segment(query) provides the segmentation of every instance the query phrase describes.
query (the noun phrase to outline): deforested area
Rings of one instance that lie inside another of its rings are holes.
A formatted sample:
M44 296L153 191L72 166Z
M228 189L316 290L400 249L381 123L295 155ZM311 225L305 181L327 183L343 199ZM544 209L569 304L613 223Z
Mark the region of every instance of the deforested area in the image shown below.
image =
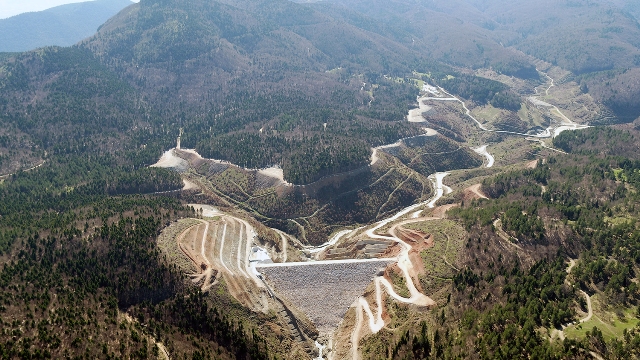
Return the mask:
M0 55L0 359L241 359L245 360L476 359L638 359L640 339L640 155L640 85L639 7L631 0L558 1L452 0L447 2L338 0L119 0L107 22L99 12L71 11L101 7L104 0L44 10L31 1L16 3L26 13L4 20L9 7L0 6L0 25L28 18L43 19L16 38L30 49ZM70 46L56 46L52 35L67 35L63 27L93 28ZM27 45L34 29L53 29L41 48Z

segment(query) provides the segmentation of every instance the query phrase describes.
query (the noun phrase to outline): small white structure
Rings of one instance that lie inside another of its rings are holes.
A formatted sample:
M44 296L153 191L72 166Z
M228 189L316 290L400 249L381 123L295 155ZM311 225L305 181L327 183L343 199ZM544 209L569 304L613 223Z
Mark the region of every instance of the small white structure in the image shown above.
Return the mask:
M180 132L178 137L177 140L177 144L176 149L181 149L181 136L183 132L183 130L184 129L180 128Z
M423 86L422 91L430 93L436 96L439 96L440 94L440 93L437 88L425 82Z

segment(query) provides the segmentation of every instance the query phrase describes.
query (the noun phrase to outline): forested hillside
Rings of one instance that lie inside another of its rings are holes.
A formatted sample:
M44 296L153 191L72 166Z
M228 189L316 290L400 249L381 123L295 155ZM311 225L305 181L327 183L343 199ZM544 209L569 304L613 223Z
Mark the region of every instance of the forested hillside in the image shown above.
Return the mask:
M429 80L468 100L514 111L519 110L519 96L503 84L463 73L426 57L458 65L466 65L446 56L437 56L439 50L453 55L453 48L476 48L486 60L472 66L489 66L506 75L515 75L534 81L540 80L531 60L511 48L485 54L488 44L477 42L474 46L449 42L442 50L426 39L413 39L430 45L426 49L406 40L416 34L432 34L422 21L405 28L400 21L403 15L414 17L415 13L402 11L416 4L395 7L386 14L366 11L361 4L349 2L338 4L260 3L144 2L130 7L104 25L96 36L71 49L46 49L7 59L0 76L0 81L8 96L2 99L4 124L11 129L5 139L6 146L24 150L1 158L6 174L24 165L14 159L31 157L31 164L38 164L39 151L77 146L57 133L84 133L84 147L145 148L156 156L169 146L181 126L184 130L183 144L202 153L250 167L262 167L277 164L285 168L289 181L305 184L329 174L355 168L368 161L364 148L389 143L399 138L417 134L417 129L395 126L414 104L418 89L410 83L395 81L418 69L432 75ZM619 117L618 121L635 119L637 111L635 104L635 70L621 70L633 63L613 54L606 59L616 59L609 73L586 72L532 50L530 54L575 71L583 88ZM330 153L331 164L321 162L304 171L298 166L306 151ZM227 146L232 139L256 137L260 137L258 155ZM463 18L472 13L491 18L495 10L466 3L455 16ZM452 7L432 6L422 9L438 20L455 13ZM623 32L609 31L610 36L633 45L633 27L630 23ZM91 127L108 125L114 132L130 134L126 141ZM329 135L331 144L323 147L311 139ZM349 6L362 14L339 12L340 6ZM494 39L500 32L480 27L481 32L491 31ZM543 51L551 51L555 43L547 42ZM386 23L385 27L372 27L377 20ZM355 138L359 145L341 146ZM292 152L281 151L285 141ZM58 104L64 103L66 112L61 114ZM597 44L592 53L603 54ZM446 31L440 38L451 39ZM371 10L391 6L381 4ZM531 27L543 26L533 21ZM618 22L614 11L611 20Z
M163 341L172 354L205 358L214 353L223 358L267 358L266 350L259 337L249 338L240 318L230 318L205 301L185 301L184 296L190 294L196 300L199 295L184 287L181 274L161 258L154 242L159 230L175 219L190 215L192 211L175 200L163 197L146 197L139 194L178 188L183 185L176 173L161 169L143 169L131 172L131 167L116 164L114 158L107 156L86 158L86 154L82 156L69 155L53 157L41 170L14 175L0 183L0 250L3 264L0 273L0 286L2 290L0 313L4 330L0 335L0 358L49 358L72 357L101 358L151 358L158 355L159 349L155 342ZM206 330L194 329L189 315L192 308L202 312L203 308L215 322L206 325ZM124 315L122 309L141 313L135 320ZM173 311L164 314L160 309L180 307L184 313ZM167 343L166 336L179 331L183 336L173 336Z
M451 297L430 315L408 309L408 316L412 322L423 322L422 327L398 325L401 336L389 337L389 331L370 339L367 357L372 358L380 351L395 359L442 358L517 358L588 359L595 353L613 359L636 359L640 332L637 323L640 289L637 283L640 260L636 176L639 172L637 154L630 158L591 150L590 139L623 144L620 149L633 149L638 133L593 129L582 132L567 132L555 139L554 144L572 149L572 155L553 157L539 161L536 168L509 172L485 180L481 188L491 199L474 200L448 212L451 218L461 220L469 234L465 242L464 266L445 287L451 289ZM594 304L597 319L604 319L604 314L617 313L619 321L614 330L600 320L579 322ZM567 337L561 342L554 339L554 332L563 330ZM581 335L576 339L570 327L576 327ZM627 309L633 309L627 318Z
M637 358L640 255L638 193L640 170L637 94L640 29L631 2L459 0L443 3L418 1L140 0L106 22L95 35L71 47L47 47L22 53L0 54L0 256L0 358L92 358L287 359L315 356L326 345L332 356L375 359L510 358ZM256 274L255 256L272 255L271 261L380 261L380 265L362 297L344 310L334 338L322 337L313 320ZM168 228L173 254L155 244L160 232ZM379 300L381 328L362 306ZM188 260L190 267L178 267L176 259ZM235 279L245 276L255 289Z
M597 2L553 1L492 1L460 0L444 3L409 1L381 1L375 2L356 0L332 0L328 2L365 14L382 22L387 26L378 29L398 29L402 35L395 36L399 41L412 42L412 48L419 49L425 55L454 65L477 68L490 67L501 73L526 79L538 77L534 57L570 71L572 76L581 75L585 85L584 90L594 88L590 93L600 102L611 108L620 119L618 121L628 122L640 116L639 110L628 99L639 95L633 84L637 83L637 75L633 69L638 68L640 26L637 19L637 5L632 1L617 0ZM356 23L363 22L357 18L350 20Z
M408 73L417 56L409 49L303 6L283 1L276 6L256 3L246 10L225 3L191 2L143 3L131 7L105 25L96 36L77 47L63 49L48 48L8 59L0 73L0 83L8 95L3 101L3 123L25 133L28 146L52 152L53 148L69 151L78 146L115 149L144 147L156 157L173 142L180 126L185 130L183 145L247 166L262 167L277 163L285 167L293 182L309 182L325 175L360 166L369 159L365 147L387 143L417 132L391 123L403 118L417 95L416 87L384 79L381 74ZM338 164L319 163L317 167L302 169L298 166L310 140L326 133L333 140L323 150L314 142L313 151L326 151ZM248 133L261 138L259 152L278 155L255 158L248 153L231 151L215 144L227 144L229 136ZM360 142L357 151L338 145L356 137ZM286 138L292 146L284 154L276 144ZM70 132L83 134L82 145L67 137ZM10 137L8 147L19 144L19 136ZM111 134L129 134L127 140ZM368 91L360 90L363 83L368 84ZM169 24L178 24L175 32Z

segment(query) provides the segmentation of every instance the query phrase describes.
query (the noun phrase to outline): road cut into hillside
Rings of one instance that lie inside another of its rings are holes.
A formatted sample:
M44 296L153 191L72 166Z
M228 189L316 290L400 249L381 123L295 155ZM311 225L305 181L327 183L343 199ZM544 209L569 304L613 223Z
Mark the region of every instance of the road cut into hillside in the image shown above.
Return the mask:
M407 117L408 122L415 123L427 122L426 121L426 120L423 116L424 113L429 112L432 108L431 106L427 105L423 102L423 98L418 97L417 101L419 105L419 107L414 109L409 110Z
M401 146L405 140L417 138L425 136L429 137L437 135L439 133L435 130L430 128L423 127L422 129L425 133L421 135L406 137L401 139L396 142L391 144L383 145L373 148L372 147L372 152L370 166L375 165L379 160L378 151L380 150L392 148Z
M425 201L406 207L391 217L365 227L337 231L321 246L306 246L290 235L278 230L282 246L273 259L283 263L273 263L268 252L257 244L255 230L246 221L208 206L193 205L203 218L175 238L180 249L196 269L191 275L194 282L200 285L203 291L210 289L222 276L231 294L246 306L258 311L267 311L269 304L266 294L287 301L281 302L302 311L322 334L329 335L329 343L325 343L326 338L315 340L321 357L327 352L329 357L335 356L335 345L332 340L333 333L349 309L353 307L356 313L356 325L343 334L350 336L351 346L343 349L350 352L354 360L359 358L359 343L367 326L370 333L378 333L385 325L385 301L390 300L423 308L436 305L434 301L422 291L418 276L425 267L419 253L435 241L433 236L402 228L404 224L441 219L452 204L431 212L430 217L421 217L424 209L435 208L438 200L454 191L443 183L448 172L440 172L427 176L434 189L434 195ZM439 95L419 98L419 108L409 111L408 122L424 122L423 112L431 110L428 101L460 102L466 115L473 120L482 131L515 135L538 141L547 147L541 139L555 137L563 131L587 128L569 120L554 106L534 97L530 98L531 103L553 109L563 121L561 125L550 127L534 135L488 129L474 117L463 101L440 88ZM343 244L358 244L372 241L385 242L390 250L372 256L365 254L367 258L311 261L290 263L287 254L289 245L312 259L330 259L323 256ZM186 163L203 160L195 150L169 150L155 166L181 168ZM373 148L369 167L381 160L378 151L401 146L405 140L418 137L438 135L437 131L424 127L425 134L401 139L394 143ZM282 169L268 168L256 171L256 175L276 179L279 184L290 186L284 179ZM388 275L388 271L396 271L406 286L406 294L398 294ZM485 158L484 167L489 168L495 166L495 159L484 145L472 150ZM487 198L480 190L480 183L463 190L472 198ZM375 293L364 294L372 284ZM218 160L206 160L233 165ZM506 241L518 249L517 244Z
M471 198L472 199L488 199L488 198L481 190L482 184L475 184L463 190L463 195L465 199Z
M434 186L436 192L432 199L425 205L430 208L434 208L438 200L445 194L449 194L453 191L450 187L443 184L443 179L450 173L435 173L428 177L432 182Z
M486 160L485 167L487 168L491 168L494 164L495 160L493 156L489 153L487 149L487 145L484 145L477 148L473 149L476 153L480 155L485 157L487 161Z
M230 292L235 298L246 306L255 310L264 311L268 306L266 299L265 286L256 272L251 269L251 257L255 258L259 248L255 245L256 233L252 226L244 220L221 212L211 206L190 204L201 213L204 219L195 219L198 223L181 232L176 238L177 245L181 252L189 259L193 266L193 272L188 274L194 283L199 285L203 291L208 291L223 276ZM269 260L263 256L260 261Z
M579 130L589 128L590 126L576 123L563 114L561 110L556 106L539 99L537 88L535 87L536 95L527 98L533 105L549 108L551 114L560 119L560 124L555 126L550 126L543 131L536 134L528 134L516 132L500 130L494 130L486 128L480 121L473 116L464 101L453 95L441 87L437 87L444 96L440 97L436 96L422 97L419 102L420 106L428 106L425 101L443 101L448 102L452 101L459 102L463 107L466 116L473 120L482 131L522 136L538 139L549 138L554 138L564 131L571 130ZM548 96L550 88L554 86L554 80L545 73L541 72L550 80L550 85L545 91L545 95ZM410 113L408 119L416 114Z
M385 325L383 315L384 311L382 293L384 289L388 296L399 302L424 307L436 305L433 300L418 290L414 283L414 279L420 271L411 259L415 259L413 245L402 240L396 233L397 227L408 223L432 220L438 218L415 218L403 221L395 225L388 231L388 235L380 235L377 231L395 221L423 206L434 207L436 202L442 197L445 192L450 193L452 189L443 184L443 180L449 173L437 173L428 177L434 181L436 192L432 199L407 207L392 217L379 222L365 232L368 238L394 241L400 245L402 249L398 256L397 265L402 272L409 295L408 299L397 294L392 285L384 276L375 277L375 306L376 312L374 316L371 304L364 297L360 297L356 305L356 324L351 335L352 359L359 359L359 341L362 336L362 329L364 322L363 312L367 317L369 330L373 333L379 332Z
M42 160L39 164L26 169L20 170L14 173L6 174L4 175L0 175L0 180L6 178L7 178L20 172L26 172L34 170L39 168L45 164L46 162L46 160Z
M567 125L562 125L554 129L553 137L555 138L559 135L564 131L572 131L590 128L590 126L572 123Z
M329 241L317 247L310 247L308 251L313 254L315 254L319 253L323 251L329 247L335 245L340 239L342 237L352 232L352 230L342 230L331 237Z

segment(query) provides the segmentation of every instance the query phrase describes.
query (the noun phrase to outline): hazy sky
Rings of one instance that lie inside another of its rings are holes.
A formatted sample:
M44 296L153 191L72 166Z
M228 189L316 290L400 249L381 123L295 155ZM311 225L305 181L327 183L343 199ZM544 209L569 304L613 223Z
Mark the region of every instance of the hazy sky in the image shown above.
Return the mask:
M76 3L88 1L89 0L0 0L0 20L26 12L40 11L57 6L72 3ZM132 2L139 2L136 0Z

